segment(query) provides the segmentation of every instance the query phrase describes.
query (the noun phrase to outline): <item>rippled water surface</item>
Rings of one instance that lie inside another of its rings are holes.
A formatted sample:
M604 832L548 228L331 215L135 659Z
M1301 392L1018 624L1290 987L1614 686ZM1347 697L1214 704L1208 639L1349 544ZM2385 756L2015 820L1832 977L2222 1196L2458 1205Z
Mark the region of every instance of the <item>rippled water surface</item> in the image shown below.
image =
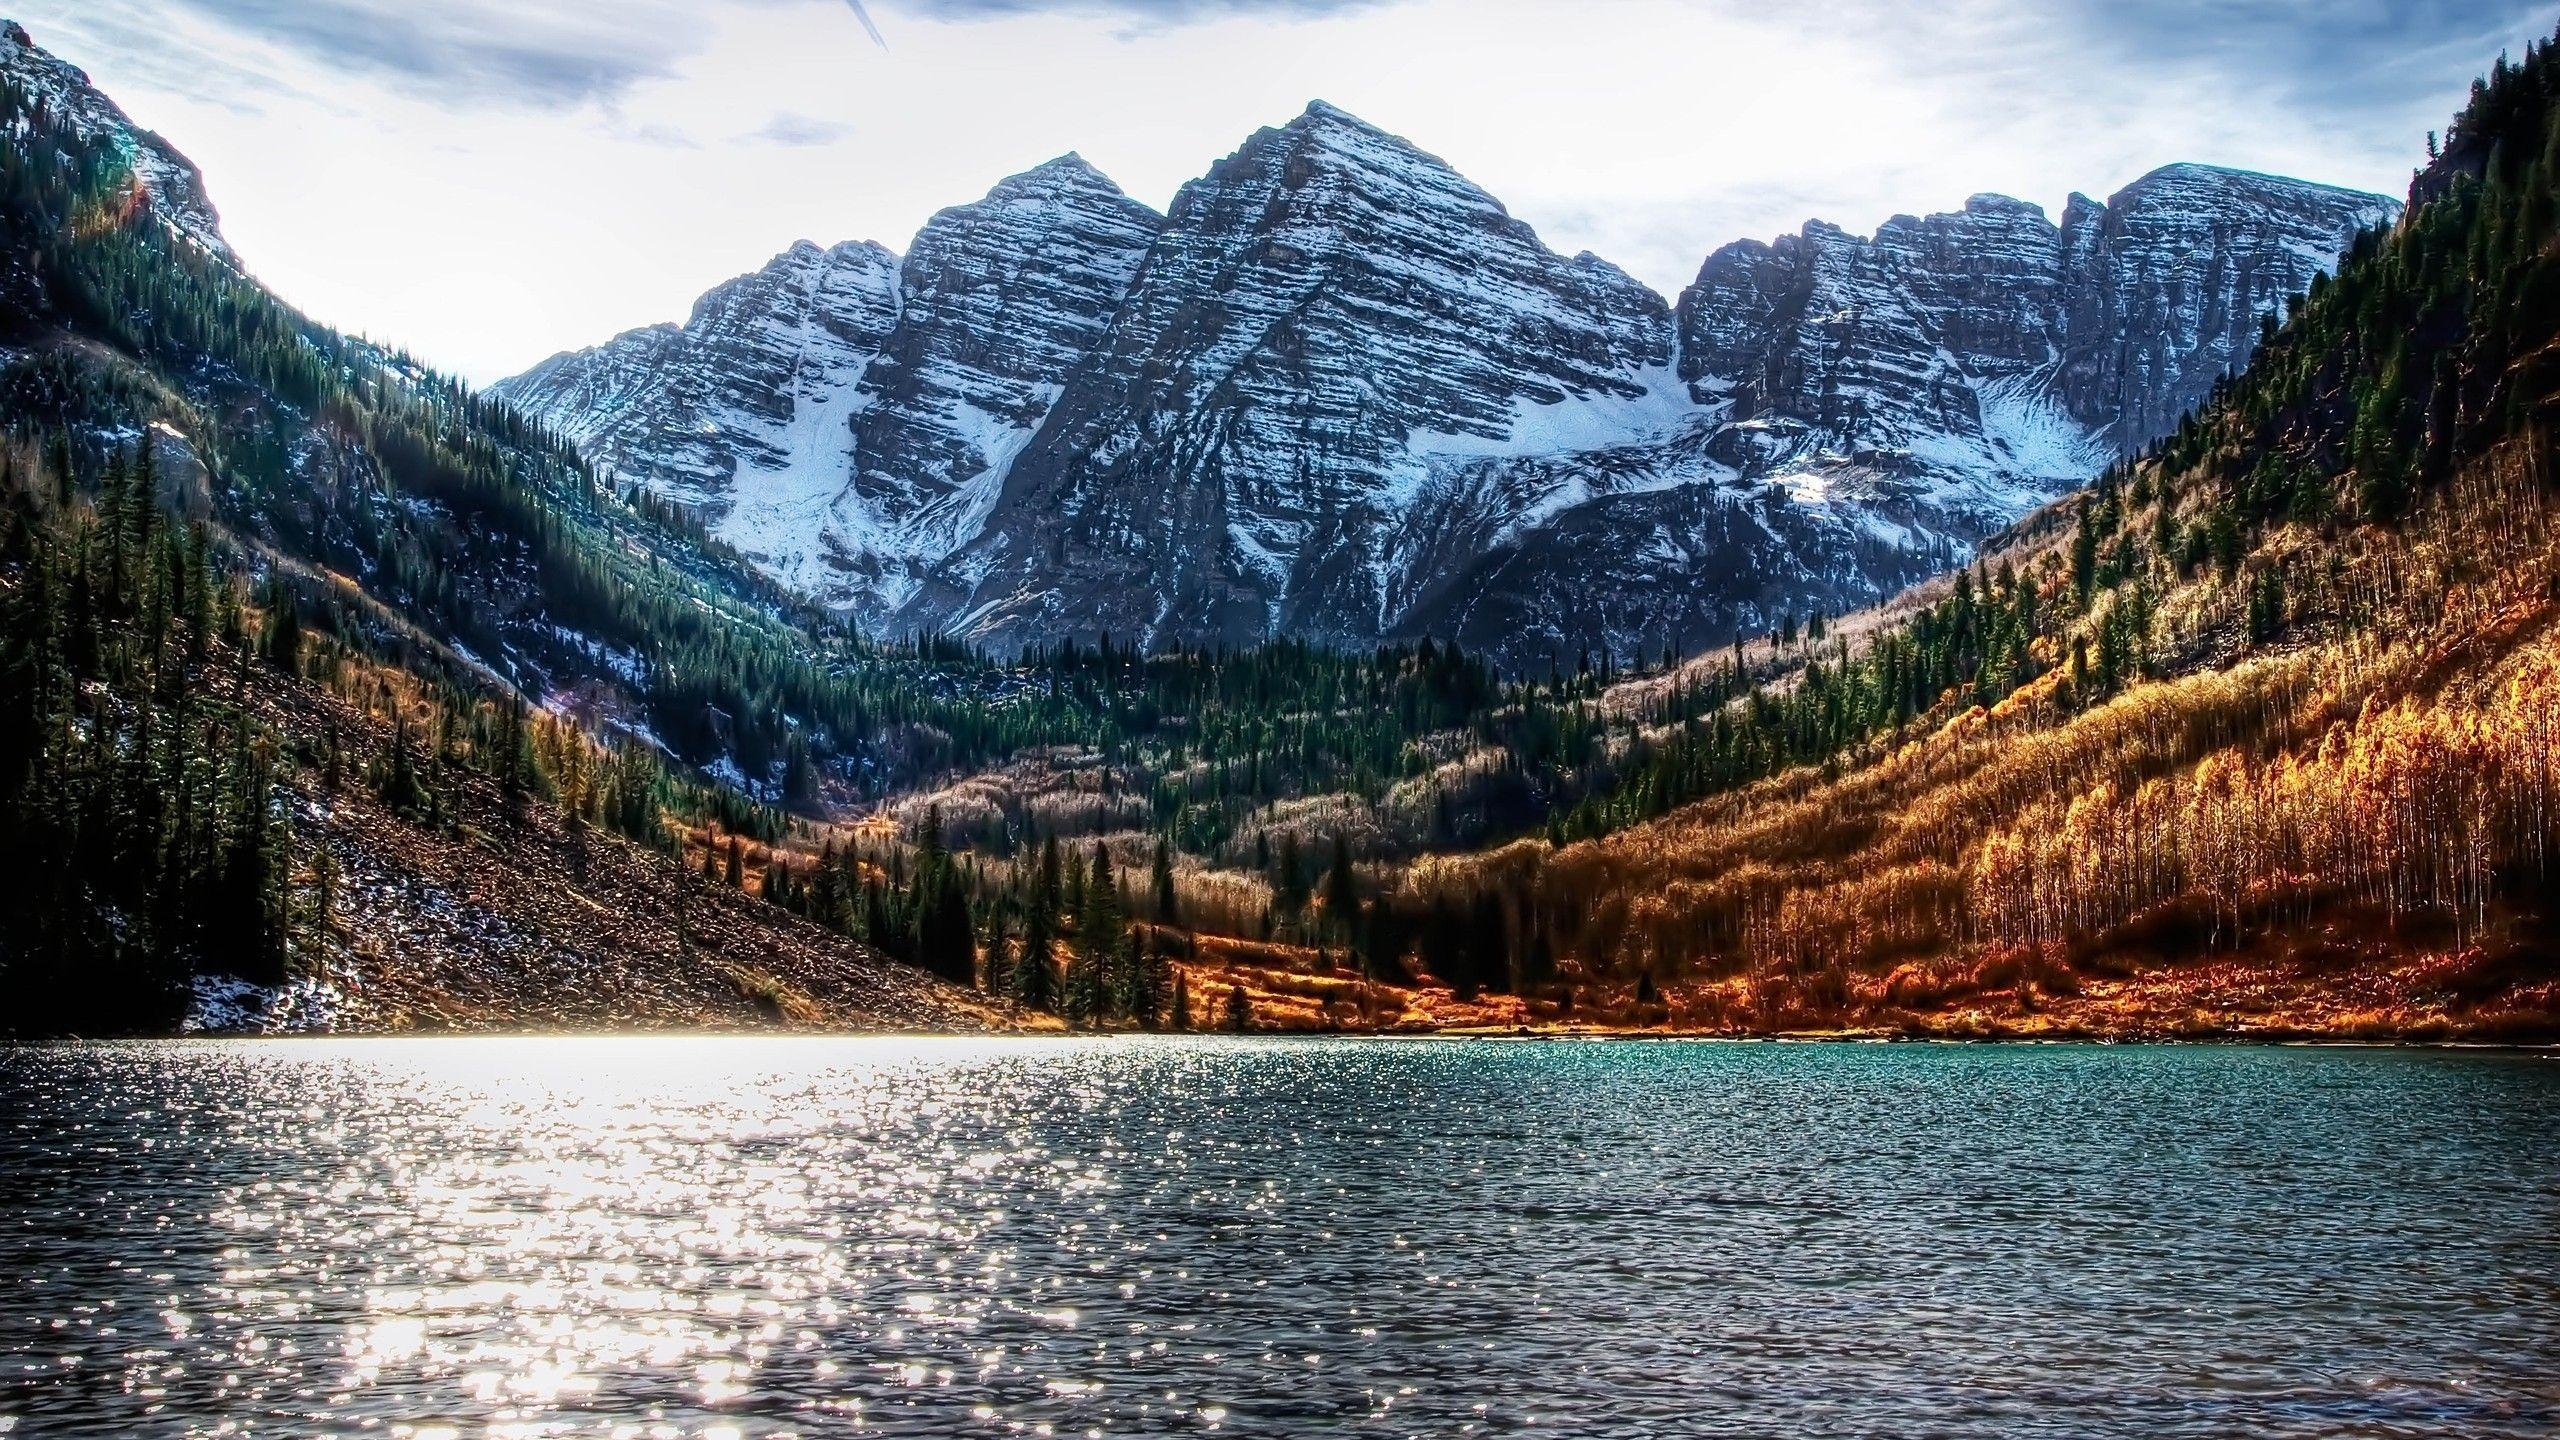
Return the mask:
M2560 1060L2530 1055L2298 1050L1216 1041L429 1040L201 1043L0 1051L0 1435L748 1436L1089 1434L1448 1435L2560 1435Z

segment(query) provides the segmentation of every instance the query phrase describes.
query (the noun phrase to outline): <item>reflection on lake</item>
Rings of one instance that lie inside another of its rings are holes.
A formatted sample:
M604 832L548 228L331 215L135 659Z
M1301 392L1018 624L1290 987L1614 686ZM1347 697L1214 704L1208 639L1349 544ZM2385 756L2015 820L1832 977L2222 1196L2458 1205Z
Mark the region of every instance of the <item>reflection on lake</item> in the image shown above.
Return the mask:
M2534 1435L2560 1433L2560 1060L2532 1055L2327 1050L1554 1043L536 1039L181 1043L0 1051L0 1435L768 1436L1236 1433L1262 1435Z

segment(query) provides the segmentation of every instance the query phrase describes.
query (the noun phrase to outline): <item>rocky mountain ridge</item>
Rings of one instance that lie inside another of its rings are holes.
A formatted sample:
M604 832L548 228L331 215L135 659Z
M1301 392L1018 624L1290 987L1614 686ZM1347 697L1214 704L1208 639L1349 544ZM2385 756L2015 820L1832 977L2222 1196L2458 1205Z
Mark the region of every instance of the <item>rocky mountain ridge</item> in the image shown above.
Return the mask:
M1981 194L1955 214L1893 218L1867 238L1818 221L1792 236L1719 248L1675 306L1596 256L1558 256L1496 200L1410 143L1320 101L1287 125L1259 132L1155 216L1072 156L935 218L900 264L878 247L799 248L707 297L687 325L638 331L502 383L497 392L581 443L611 473L682 499L777 576L880 631L958 634L999 648L1104 634L1156 644L1295 636L1348 645L1431 633L1530 667L1595 644L1626 653L1713 647L1797 613L1848 608L1961 559L1974 543L2166 430L2247 355L2262 322L2396 205L2381 197L2209 166L2170 165L2099 202L2075 194L2058 224L2031 203ZM819 255L860 273L838 286L808 278Z
M924 569L975 533L995 481L1045 419L1063 378L1100 341L1161 221L1072 154L1002 182L981 201L936 214L901 258L876 243L796 244L760 270L707 292L684 324L634 329L596 349L555 357L495 391L570 438L613 475L683 502L787 585L875 621L903 605Z
M117 202L135 216L147 212L167 222L174 233L225 263L236 263L197 167L154 132L135 126L81 69L40 48L17 21L0 19L0 76L34 102L33 112L12 143L22 143L27 129L59 124L80 141L111 146L122 158L133 183Z

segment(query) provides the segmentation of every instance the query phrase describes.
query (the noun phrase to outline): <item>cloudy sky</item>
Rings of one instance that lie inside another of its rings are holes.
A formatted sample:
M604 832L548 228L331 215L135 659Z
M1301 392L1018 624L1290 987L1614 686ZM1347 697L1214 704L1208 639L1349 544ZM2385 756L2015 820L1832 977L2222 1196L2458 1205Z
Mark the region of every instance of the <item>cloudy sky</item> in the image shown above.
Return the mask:
M865 0L880 43L848 0L14 0L18 19L203 165L233 242L259 274L305 309L486 381L637 324L681 317L695 294L800 239L904 241L936 208L974 198L998 179L1072 148L1157 207L1258 126L1282 122L1322 96L1445 156L1566 251L1590 248L1673 293L1717 243L1790 231L1815 216L1865 231L1890 213L1950 208L1992 189L2058 208L2073 189L2100 196L2171 160L2229 164L2396 192L2479 68L2560 20L2552 0L1260 0Z

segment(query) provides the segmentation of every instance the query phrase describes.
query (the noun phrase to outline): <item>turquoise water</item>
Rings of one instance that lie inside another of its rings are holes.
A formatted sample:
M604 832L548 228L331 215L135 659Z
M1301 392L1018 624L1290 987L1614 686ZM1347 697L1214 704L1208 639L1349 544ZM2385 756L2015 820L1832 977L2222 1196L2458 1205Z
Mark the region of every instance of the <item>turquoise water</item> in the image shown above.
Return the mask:
M431 1040L185 1043L0 1051L0 1432L14 1436L598 1436L1073 1435L2477 1436L2560 1435L2560 1061L2542 1055L2309 1049L1180 1041Z

